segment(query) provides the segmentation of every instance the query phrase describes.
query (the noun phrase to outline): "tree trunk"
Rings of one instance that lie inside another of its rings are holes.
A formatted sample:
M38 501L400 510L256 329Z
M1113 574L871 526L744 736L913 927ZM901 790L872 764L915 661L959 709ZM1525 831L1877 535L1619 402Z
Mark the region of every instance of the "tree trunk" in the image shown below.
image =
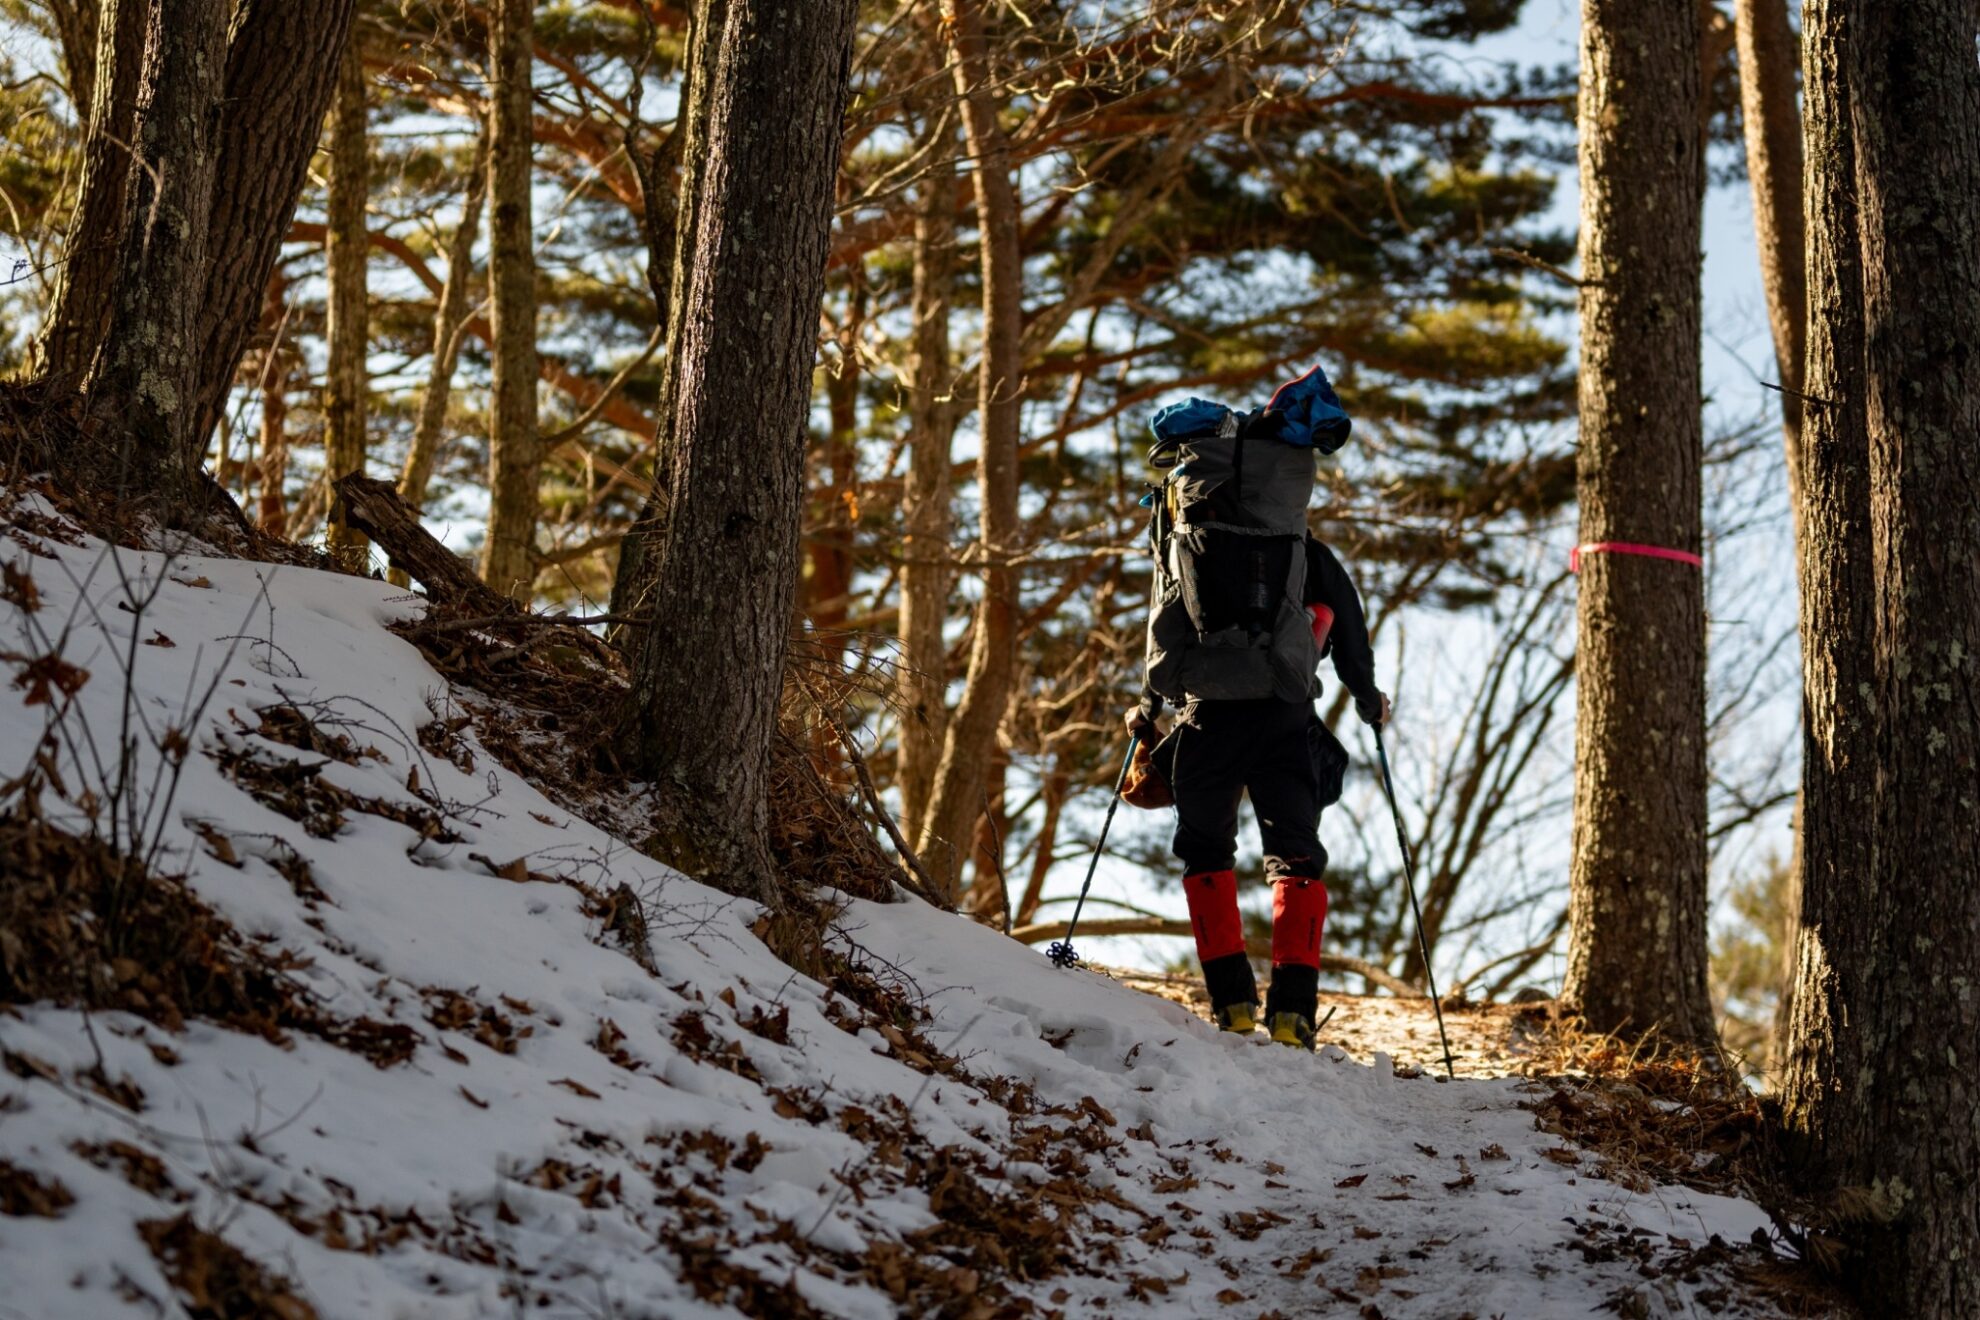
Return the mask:
M917 850L949 901L956 902L974 820L981 809L982 776L1009 700L1015 669L1018 573L1008 562L1018 539L1019 438L1022 397L1022 265L1018 214L1008 145L996 120L996 104L990 85L983 19L976 0L944 0L944 13L954 46L952 62L975 179L982 268L984 344L979 403L981 439L978 475L980 489L979 554L984 575L964 693L947 735Z
M952 520L950 468L956 409L949 395L953 385L949 325L952 306L956 192L955 175L939 169L924 182L917 210L912 294L913 346L910 455L904 494L900 603L901 669L896 692L902 710L897 775L902 804L901 826L907 838L919 839L948 724L945 626L952 575L946 564Z
M1736 0L1735 20L1747 162L1761 270L1780 379L1785 452L1791 511L1797 534L1801 523L1801 447L1803 362L1807 332L1807 287L1804 246L1803 152L1796 89L1796 40L1785 0Z
M1580 541L1633 543L1697 553L1701 550L1700 227L1703 182L1698 11L1692 0L1584 0L1579 118L1581 181ZM1578 711L1569 962L1563 999L1596 1030L1662 1031L1681 1040L1708 1042L1715 1036L1707 987L1706 788L1702 572L1686 564L1638 555L1593 552L1581 560L1577 658Z
M1023 893L1013 917L1015 925L1023 925L1034 921L1043 898L1044 886L1053 867L1064 806L1070 786L1063 753L1055 754L1052 769L1042 787L1043 813L1034 847L1031 867Z
M100 22L104 16L97 0L43 0L54 25L65 68L72 103L80 113L94 102L96 72L99 65ZM104 0L105 5L114 5L117 0Z
M1849 1128L1863 1116L1849 1095L1829 1085L1829 1078L1862 1076L1871 1066L1870 1043L1855 1021L1863 1003L1862 968L1875 960L1871 921L1864 914L1871 893L1876 773L1875 658L1870 650L1875 598L1870 526L1870 459L1865 406L1863 294L1851 85L1842 68L1850 49L1840 0L1810 0L1804 11L1804 72L1810 313L1804 388L1825 403L1807 410L1803 434L1804 523L1798 551L1804 691L1798 922L1781 1071L1785 1120L1817 1148L1847 1149L1865 1144L1869 1133Z
M63 248L64 259L49 312L35 344L30 368L65 389L79 384L92 365L106 329L121 263L119 243L125 231L126 184L134 140L139 81L144 60L148 5L141 0L109 0L92 24L97 44L91 64L91 96L78 203L70 221Z
M162 477L181 500L189 495L199 457L192 415L184 405L196 377L198 294L206 260L207 210L215 176L215 147L212 128L223 87L227 8L223 0L156 0L152 8L137 102L135 145L140 165L130 173L112 314L87 386L91 430L115 455L117 481L132 481L131 490L145 490Z
M1972 218L1980 207L1980 68L1974 64L1972 12L1964 0L1846 0L1810 6L1811 57L1838 55L1854 135L1857 244L1862 263L1862 403L1869 457L1870 576L1875 590L1871 630L1852 639L1872 650L1873 795L1869 841L1867 870L1839 878L1809 859L1803 943L1827 954L1830 974L1800 988L1797 1017L1810 1028L1849 1038L1813 1076L1807 1075L1798 1038L1787 1110L1790 1121L1808 1117L1818 1175L1826 1185L1871 1188L1880 1213L1852 1228L1852 1285L1886 1314L1946 1316L1980 1315L1980 1197L1974 1193L1980 1162L1980 767L1980 478L1972 457L1980 440L1980 252ZM1822 925L1856 927L1833 936Z
M524 602L531 596L536 569L535 544L541 454L537 412L536 298L530 187L533 138L531 88L534 0L494 0L490 58L493 76L489 161L491 318L493 329L493 369L489 480L490 508L482 568L483 580L499 591Z
M673 216L664 223L651 209L662 204L663 152L656 152L641 163L642 199L649 211L641 225L648 244L648 284L655 297L657 322L667 328L660 395L654 413L654 487L641 513L623 537L609 604L612 613L633 614L643 610L652 584L652 561L646 550L664 531L659 521L668 505L661 486L668 478L670 439L668 428L677 391L676 345L680 342L685 312L685 287L691 275L692 244L697 231L699 171L693 167L707 140L711 85L708 75L715 65L729 0L697 0L693 7L676 122L664 153L686 163ZM607 635L616 643L624 644L624 634L617 629Z
M285 495L285 485L288 456L287 416L288 412L288 384L282 330L289 280L278 273L267 285L263 322L275 327L259 370L260 416L257 460L254 468L259 489L254 524L262 531L276 538L286 537L288 517Z
M356 0L317 0L307 5L288 0L236 0L227 44L225 95L219 110L218 167L211 194L208 254L199 307L199 365L192 399L198 450L202 451L224 408L239 364L257 324L256 313L280 254L332 98Z
M330 126L326 245L327 318L326 335L328 360L325 381L325 477L332 485L344 475L365 470L366 410L368 319L366 272L369 250L365 211L369 188L366 131L366 99L360 44L355 35L347 43L340 67ZM325 539L333 560L351 571L361 571L369 555L366 537L345 522L340 503L333 499Z
M730 891L777 903L768 839L768 777L799 565L807 419L854 32L855 0L728 0L721 31L697 46L712 60L693 75L707 81L706 138L687 147L693 202L691 257L678 308L670 440L655 493L662 532L648 545L652 584L643 610L652 621L637 641L627 739L629 753L655 784L656 830L649 847L665 861Z
M839 338L839 360L836 371L828 371L825 383L830 427L824 450L829 479L817 522L807 539L810 565L806 609L823 662L836 666L843 655L854 574L853 546L856 533L859 383L858 346L868 295L858 270L851 275L856 284L848 296L846 323Z
M472 251L480 225L487 180L487 138L484 130L469 171L460 219L446 252L446 276L436 303L429 371L405 465L398 484L399 495L415 508L422 507L440 451L454 375L458 365L468 307L469 291L474 282Z
M979 795L980 807L972 837L972 880L963 909L980 921L1009 927L1012 914L1012 901L1003 859L1011 832L1011 820L1007 810L1007 787L1010 758L1008 749L995 747L982 779Z

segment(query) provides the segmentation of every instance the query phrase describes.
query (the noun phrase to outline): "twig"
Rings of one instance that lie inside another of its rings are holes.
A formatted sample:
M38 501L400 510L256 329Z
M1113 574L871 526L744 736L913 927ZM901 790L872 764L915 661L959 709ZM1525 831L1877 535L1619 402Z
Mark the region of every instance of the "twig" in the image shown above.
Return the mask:
M1820 408L1826 408L1832 406L1831 401L1807 394L1802 392L1779 384L1763 381L1757 381L1762 387L1796 398Z
M902 861L916 879L917 886L906 886L919 897L937 907L945 907L935 896L940 891L926 871L916 852L908 843L880 798L865 761L848 732L808 684L801 686L852 762L862 797L895 846Z
M1548 275L1561 282L1575 288L1589 287L1600 282L1585 280L1576 276L1560 267L1521 250L1501 247L1488 248L1489 253Z

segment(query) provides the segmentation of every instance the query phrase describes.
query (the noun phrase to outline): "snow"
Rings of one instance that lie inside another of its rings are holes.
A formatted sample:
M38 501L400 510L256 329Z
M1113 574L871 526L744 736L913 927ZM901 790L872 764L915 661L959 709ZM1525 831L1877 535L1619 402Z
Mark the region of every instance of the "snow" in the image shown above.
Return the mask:
M472 771L424 751L415 733L446 701L447 683L387 625L418 617L421 602L377 581L215 558L64 545L18 533L0 553L33 579L42 608L0 605L0 648L15 669L52 649L90 673L67 717L60 766L74 803L86 786L107 797L128 693L140 783L150 783L165 728L184 726L196 749L157 824L161 863L234 924L303 960L294 972L334 1014L407 1024L420 1036L411 1059L388 1068L306 1034L281 1044L195 1020L178 1036L134 1016L33 1005L0 1015L0 1157L74 1193L60 1218L0 1217L0 1318L189 1314L136 1225L184 1212L284 1278L324 1317L729 1316L746 1294L708 1281L707 1253L762 1280L754 1314L783 1313L794 1295L828 1316L969 1313L976 1276L957 1270L949 1296L889 1291L873 1243L939 1263L937 1179L908 1174L954 1147L952 1174L1073 1230L1069 1268L997 1280L1009 1294L975 1313L1211 1315L1583 1316L1632 1291L1634 1314L1697 1314L1699 1283L1643 1279L1631 1259L1570 1250L1580 1225L1665 1240L1742 1242L1768 1221L1758 1206L1670 1186L1639 1194L1602 1179L1535 1124L1516 1079L1451 1082L1220 1035L1184 1009L1085 972L1053 970L1037 951L918 903L848 903L835 940L898 970L932 1013L924 1038L964 1064L950 1076L916 1070L916 1038L852 1014L826 987L779 961L750 930L759 910L673 873L507 772L464 730ZM237 787L213 755L229 750L309 763L324 759L261 736L257 710L298 705L378 754L326 765L321 778L357 795L422 811L443 802L451 843L379 815L349 811L334 838L318 838ZM503 879L513 860L605 893L623 882L646 901L654 976L626 954L570 884ZM0 688L0 783L27 765L54 709ZM163 1161L170 1187L145 1191L76 1147L122 1141ZM442 990L509 1020L512 1053L459 1018L431 1021ZM276 868L284 844L307 860L323 900L308 902ZM104 1073L142 1094L134 1112L88 1084L100 1049ZM788 1011L788 1045L744 1025ZM43 808L81 832L81 811L50 796ZM696 1049L681 1024L693 1012L713 1039ZM993 1077L1034 1087L1029 1107ZM202 835L231 840L231 866Z

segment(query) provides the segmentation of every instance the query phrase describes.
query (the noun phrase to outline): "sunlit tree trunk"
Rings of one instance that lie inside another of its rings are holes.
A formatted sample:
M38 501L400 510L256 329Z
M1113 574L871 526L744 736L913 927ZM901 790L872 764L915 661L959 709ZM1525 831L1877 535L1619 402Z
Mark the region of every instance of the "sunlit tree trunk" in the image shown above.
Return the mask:
M1797 42L1786 0L1735 0L1735 22L1747 164L1757 243L1781 390L1785 468L1792 527L1797 544L1803 532L1803 404L1808 288L1805 266L1803 156L1800 111L1797 101ZM1785 929L1794 931L1800 886L1792 877L1799 873L1804 826L1801 799L1796 798ZM1794 966L1793 939L1784 942L1783 997L1776 1015L1776 1036L1787 1027Z
M1797 528L1800 520L1800 431L1802 420L1803 364L1807 327L1807 285L1805 269L1803 173L1800 114L1797 102L1796 37L1789 18L1787 0L1736 0L1736 28L1747 163L1761 271L1779 374L1790 504Z
M325 252L328 314L325 334L328 354L324 399L326 479L333 482L365 465L368 322L366 204L369 191L365 84L358 40L349 40L340 67L329 132L329 174ZM340 505L334 498L326 528L326 542L334 560L355 571L368 559L368 539L344 522Z
M808 538L810 567L807 612L826 663L836 664L843 652L852 589L854 537L856 533L859 396L861 376L858 347L868 294L858 274L852 275L856 283L848 298L846 321L839 338L839 361L825 371L829 429L825 442L827 477L817 521Z
M487 139L484 132L469 170L460 218L446 251L446 273L436 305L432 329L433 341L427 377L406 460L398 484L399 495L416 509L423 505L443 441L453 379L458 365L471 290L475 284L472 254L480 226L487 181Z
M694 213L674 351L671 438L656 488L658 534L647 546L652 585L643 605L650 624L637 632L626 747L655 789L656 817L648 847L665 861L732 892L778 901L768 842L768 773L798 578L807 422L857 0L727 0L721 30L696 46L708 60L693 76L707 80L706 136L687 145Z
M129 175L148 6L141 0L106 0L100 12L93 5L69 7L73 10L89 9L96 17L67 40L79 42L92 36L96 44L89 65L90 99L78 204L69 221L54 298L32 352L31 370L44 373L61 388L77 385L90 368L107 324L120 263L119 243L124 231L126 181Z
M1008 144L997 121L981 10L975 0L943 0L954 49L952 62L973 169L980 236L984 338L979 395L981 445L978 472L980 507L978 548L985 588L977 612L964 693L948 731L917 849L947 900L957 900L975 819L982 809L983 777L1010 695L1015 669L1018 572L1008 561L1018 546L1018 454L1022 396L1022 267L1018 211Z
M268 284L263 322L273 328L272 338L259 368L260 413L255 474L258 489L254 523L260 530L278 538L286 535L288 519L285 492L288 458L287 416L288 410L287 347L283 341L282 328L289 281L279 274Z
M536 570L535 539L541 458L537 411L536 295L530 187L533 138L531 88L534 0L494 0L491 45L493 80L490 132L490 270L494 359L490 427L489 516L482 568L483 580L496 589L524 601L531 595Z
M897 778L902 804L903 836L914 840L920 833L947 729L945 624L953 575L948 567L952 495L950 469L956 409L949 396L953 385L949 324L953 304L956 190L954 174L939 168L924 181L917 207L912 297L913 351L909 464L905 483L900 603L901 671L896 693L901 709Z
M1581 188L1580 541L1633 543L1697 553L1702 549L1700 338L1702 134L1698 113L1700 24L1695 0L1583 0L1579 121ZM1698 568L1637 554L1595 553L1581 560L1577 648L1578 710L1569 961L1563 999L1596 1030L1661 1030L1680 1039L1707 1043L1715 1037L1707 984L1706 800L1703 582Z
M1808 800L1801 971L1783 1101L1790 1128L1806 1135L1818 1185L1869 1190L1874 1213L1849 1226L1852 1287L1882 1315L1980 1315L1980 1194L1980 797L1980 468L1980 236L1980 68L1973 59L1974 14L1965 0L1810 0L1805 21L1816 251L1810 265L1818 313L1828 313L1828 260L1845 270L1861 258L1861 372L1822 380L1819 348L1810 361L1830 410L1852 420L1860 405L1868 451L1870 628L1829 642L1869 649L1873 671L1855 691L1832 694L1871 728L1863 742L1847 729L1846 802ZM1829 234L1828 170L1853 150L1854 223ZM1808 526L1814 535L1817 499L1852 495L1845 476L1833 489L1811 482ZM1815 828L1817 809L1849 812Z

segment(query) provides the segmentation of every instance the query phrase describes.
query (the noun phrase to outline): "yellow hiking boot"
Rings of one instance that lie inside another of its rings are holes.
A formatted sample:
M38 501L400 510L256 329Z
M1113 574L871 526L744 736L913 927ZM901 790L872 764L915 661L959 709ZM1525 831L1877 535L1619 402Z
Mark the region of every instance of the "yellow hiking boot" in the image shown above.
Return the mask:
M1221 1030L1241 1034L1251 1034L1257 1025L1256 1006L1252 1002L1240 1002L1217 1010L1216 1019Z
M1304 1014L1292 1011L1283 1011L1271 1014L1268 1025L1270 1037L1274 1042L1303 1049L1310 1052L1315 1048L1315 1030L1312 1020Z

